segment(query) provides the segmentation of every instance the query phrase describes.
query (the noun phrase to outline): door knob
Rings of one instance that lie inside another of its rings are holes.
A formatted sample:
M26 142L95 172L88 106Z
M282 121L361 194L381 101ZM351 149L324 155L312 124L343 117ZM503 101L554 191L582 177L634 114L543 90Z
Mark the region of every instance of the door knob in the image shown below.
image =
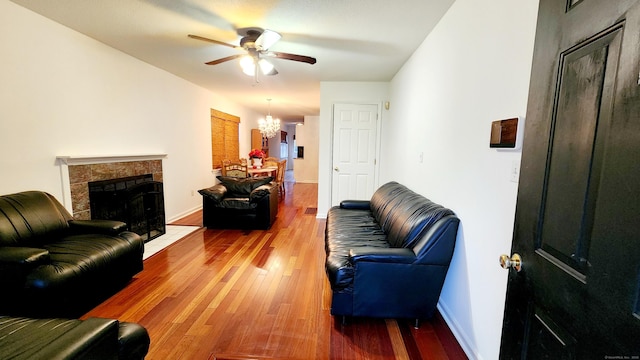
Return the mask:
M520 255L516 253L514 253L511 257L510 259L508 255L501 255L499 259L501 267L505 269L507 269L512 268L516 270L516 272L520 272L522 267L522 260Z
M335 168L334 166L334 171L339 172L339 168L336 166Z

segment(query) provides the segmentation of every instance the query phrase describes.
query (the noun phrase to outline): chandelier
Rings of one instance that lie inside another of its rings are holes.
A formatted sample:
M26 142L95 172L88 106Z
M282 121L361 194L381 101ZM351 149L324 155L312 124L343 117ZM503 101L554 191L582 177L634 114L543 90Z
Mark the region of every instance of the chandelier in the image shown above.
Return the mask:
M263 137L269 138L273 138L280 130L280 119L273 119L270 113L270 105L271 99L266 99L269 103L269 109L268 114L265 119L258 119L258 127Z

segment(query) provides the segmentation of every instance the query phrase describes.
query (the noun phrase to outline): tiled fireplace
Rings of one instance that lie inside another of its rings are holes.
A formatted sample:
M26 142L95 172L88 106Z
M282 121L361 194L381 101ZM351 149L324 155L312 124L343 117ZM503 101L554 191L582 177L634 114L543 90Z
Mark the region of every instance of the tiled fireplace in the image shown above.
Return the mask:
M162 189L162 160L166 155L161 154L157 155L141 155L84 157L58 156L58 162L61 167L62 182L64 195L63 200L64 205L73 215L75 219L91 219L91 212L89 187L91 183L110 180L125 179L136 177L145 177L152 181L160 183L158 188ZM162 208L162 217L164 220L164 208Z

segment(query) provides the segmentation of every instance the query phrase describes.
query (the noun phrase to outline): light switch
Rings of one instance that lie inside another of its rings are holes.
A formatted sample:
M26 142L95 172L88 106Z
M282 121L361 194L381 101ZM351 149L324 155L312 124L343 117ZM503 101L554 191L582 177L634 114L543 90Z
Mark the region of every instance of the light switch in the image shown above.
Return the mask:
M520 161L518 160L513 160L512 163L510 174L510 181L516 183L518 183L519 179L520 167Z

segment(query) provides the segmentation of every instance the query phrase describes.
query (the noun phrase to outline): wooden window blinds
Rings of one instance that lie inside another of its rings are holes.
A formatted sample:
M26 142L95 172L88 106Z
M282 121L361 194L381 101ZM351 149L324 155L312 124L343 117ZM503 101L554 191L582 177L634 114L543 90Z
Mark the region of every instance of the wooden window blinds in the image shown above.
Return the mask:
M239 128L240 118L211 108L211 132L212 154L212 169L222 168L222 159L228 159L235 160L239 159Z

